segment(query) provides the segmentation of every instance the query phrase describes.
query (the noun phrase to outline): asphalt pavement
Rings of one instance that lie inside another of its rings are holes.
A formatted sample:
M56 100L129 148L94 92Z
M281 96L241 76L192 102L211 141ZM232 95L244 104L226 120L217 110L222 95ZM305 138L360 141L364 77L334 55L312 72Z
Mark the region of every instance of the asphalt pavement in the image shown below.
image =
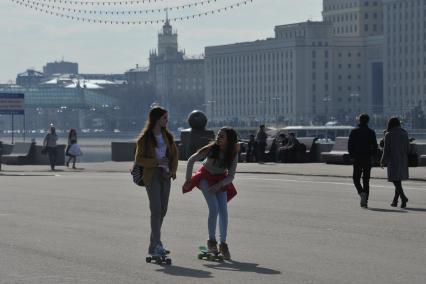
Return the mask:
M170 249L173 262L171 266L144 263L149 237L149 210L146 192L132 183L129 171L131 163L108 163L78 164L78 171L59 167L60 171L51 172L44 166L5 166L0 174L0 283L249 283L425 283L426 244L426 184L423 180L424 168L417 168L410 172L415 179L403 183L409 201L406 209L389 207L393 194L393 185L385 180L385 170L374 168L373 173L369 209L360 209L358 197L351 181L351 167L316 164L295 165L255 164L239 164L235 183L239 194L229 204L229 222L228 243L233 259L229 262L220 263L197 260L197 246L206 244L207 236L207 207L201 194L196 190L183 196L180 189L184 178L185 162L180 163L177 180L173 182L168 213L163 226L163 242Z

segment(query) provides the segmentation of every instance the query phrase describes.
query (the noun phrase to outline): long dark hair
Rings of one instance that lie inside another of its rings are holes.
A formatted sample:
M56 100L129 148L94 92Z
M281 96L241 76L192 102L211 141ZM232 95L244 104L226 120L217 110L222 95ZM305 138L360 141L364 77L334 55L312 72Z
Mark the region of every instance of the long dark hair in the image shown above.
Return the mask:
M387 126L387 130L388 132L392 130L392 129L397 127L401 127L401 125L400 121L398 117L391 117L388 122Z
M68 139L71 139L72 132L73 133L75 134L75 138L77 138L77 136L76 129L72 128L69 130Z
M224 131L226 135L227 139L227 143L226 148L224 154L224 165L228 170L231 166L237 152L237 147L238 137L236 131L231 127L225 126L220 129L220 131ZM198 150L198 153L204 152L208 152L207 156L214 159L218 162L221 149L220 151L220 146L214 141Z
M155 148L157 145L157 143L153 133L153 129L157 122L164 114L168 113L168 112L165 108L158 106L152 108L149 113L148 118L145 123L145 125L139 136L138 140L142 139L143 138L147 139ZM173 143L173 135L169 132L167 128L163 127L162 130L164 130L169 141L169 143Z

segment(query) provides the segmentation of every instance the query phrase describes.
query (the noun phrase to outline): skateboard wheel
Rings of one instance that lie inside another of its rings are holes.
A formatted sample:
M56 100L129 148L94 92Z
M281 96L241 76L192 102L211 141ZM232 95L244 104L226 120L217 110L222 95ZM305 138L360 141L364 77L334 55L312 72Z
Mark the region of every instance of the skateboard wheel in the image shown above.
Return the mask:
M171 265L172 264L172 260L171 259L167 259L166 262L167 265Z
M203 257L203 254L199 253L201 254L198 254L198 259L200 259L200 261Z
M218 259L216 259L220 262L223 262L224 260L223 256L218 256Z
M207 259L208 261L212 261L213 260L213 256L209 255L207 255Z
M151 262L152 258L150 257L146 257L146 262L149 263Z

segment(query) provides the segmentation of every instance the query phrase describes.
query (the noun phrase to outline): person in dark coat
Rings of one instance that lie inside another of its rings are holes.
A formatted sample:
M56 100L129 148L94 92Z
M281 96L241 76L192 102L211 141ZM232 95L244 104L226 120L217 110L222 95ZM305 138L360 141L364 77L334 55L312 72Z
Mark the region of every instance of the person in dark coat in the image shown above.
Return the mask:
M43 141L43 146L46 148L49 159L50 166L52 171L56 170L55 169L56 162L57 156L57 143L58 137L56 133L55 127L51 126L48 133L45 137Z
M286 145L280 148L281 154L282 162L286 163L297 162L297 153L300 149L301 144L296 137L296 134L291 132L288 136L287 143ZM306 147L305 150L306 152Z
M260 125L260 127L256 135L256 150L257 154L256 158L258 163L263 163L265 159L265 151L267 144L267 134L265 130L265 125Z
M256 157L256 144L257 144L255 140L255 136L252 134L251 133L249 140L248 145L247 143L246 158L246 162L249 163L253 162L253 161Z
M369 117L367 114L361 114L358 119L359 123L358 127L351 131L348 142L348 151L350 156L353 160L353 181L361 200L360 203L361 207L368 208L369 190L369 183L372 165L372 158L376 153L378 148L376 135L375 131L368 127ZM363 182L362 186L360 181L362 176Z
M396 117L393 117L388 121L387 132L385 136L383 154L381 160L381 165L382 169L387 164L387 171L388 181L392 182L395 186L395 193L394 198L391 204L392 207L397 207L398 199L401 198L401 208L405 208L408 200L403 190L402 185L402 180L408 180L409 176L408 163L408 156L410 149L410 145L408 135L406 131L401 126L400 120Z

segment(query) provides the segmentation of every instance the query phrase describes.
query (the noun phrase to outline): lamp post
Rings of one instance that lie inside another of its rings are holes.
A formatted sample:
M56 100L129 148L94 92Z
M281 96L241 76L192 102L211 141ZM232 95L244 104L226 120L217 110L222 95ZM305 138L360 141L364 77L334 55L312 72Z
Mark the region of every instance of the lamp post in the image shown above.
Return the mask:
M263 120L263 124L267 125L266 124L266 104L267 102L265 98L264 99L260 99L258 102L259 104L263 104L264 105Z
M357 101L360 96L360 94L358 93L350 93L349 95L351 104L353 99L356 102L357 102ZM354 103L354 105L356 104L358 107L358 104L359 103ZM355 114L355 118L357 116L356 112ZM359 108L358 111L359 113Z
M272 100L274 104L275 120L275 127L278 128L278 116L279 104L281 100L281 98L279 97L273 97Z
M207 103L207 107L210 106L211 118L211 119L214 124L214 104L217 102L214 100L208 100Z
M325 105L325 110L326 122L327 122L329 118L328 114L329 116L329 104L332 100L331 97L327 96L323 98L323 101Z

